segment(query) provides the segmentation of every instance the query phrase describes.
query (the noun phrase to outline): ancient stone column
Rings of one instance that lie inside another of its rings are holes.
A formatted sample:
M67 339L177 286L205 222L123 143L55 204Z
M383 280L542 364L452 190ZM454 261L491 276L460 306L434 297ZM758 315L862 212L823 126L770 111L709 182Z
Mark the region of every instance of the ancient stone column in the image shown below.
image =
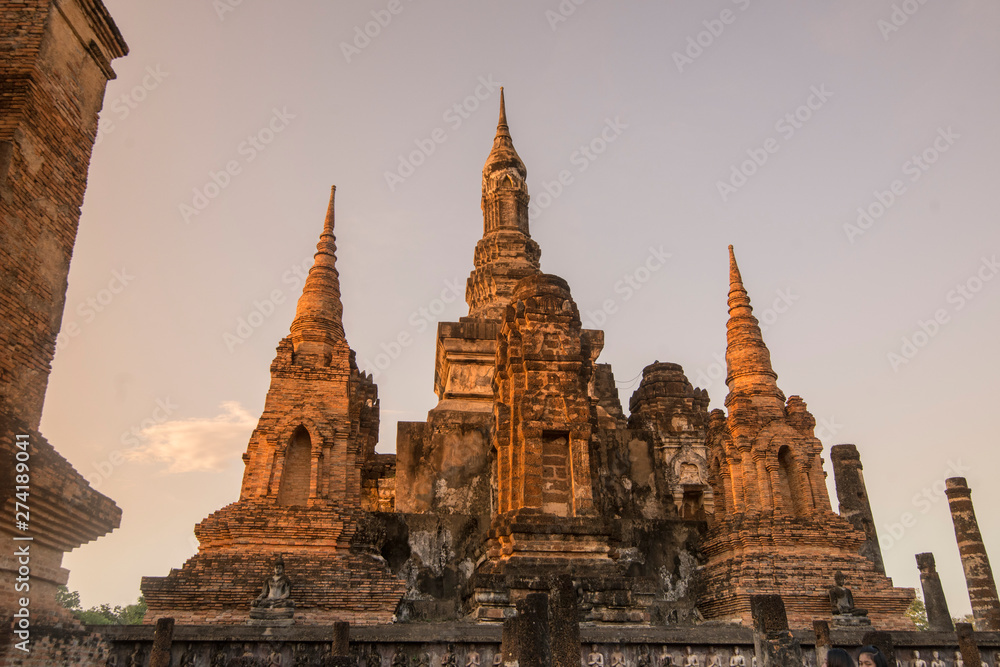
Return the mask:
M986 631L1000 631L1000 601L989 560L975 514L971 498L971 492L964 477L954 477L946 480L946 490L966 579L968 592L977 628Z
M520 652L518 644L519 639L518 628L520 620L516 614L515 616L506 617L503 622L501 644L500 649L501 659L503 663L513 662L518 659Z
M925 608L930 631L953 632L954 628L941 582L935 566L935 560L932 553L916 554L916 560L919 568Z
M813 622L815 638L816 667L820 667L825 662L828 650L831 648L830 631L830 627L828 622L823 620L817 620Z
M149 667L169 667L171 660L171 652L172 638L174 627L175 618L159 618L156 623L154 632L153 645L149 662Z
M528 594L517 603L517 621L516 625L517 645L517 659L519 667L549 667L553 664L550 645L549 622L549 597L547 593L534 592ZM578 652L576 661L580 661Z
M867 537L859 552L873 563L877 571L884 574L885 570L875 525L862 472L863 468L857 448L852 444L841 444L833 446L830 450L840 508L839 512L841 516L849 521L855 528L864 532Z
M333 637L331 645L331 654L334 656L345 656L349 655L349 640L350 622L338 621L333 624Z
M553 580L550 596L550 615L549 619L553 665L557 667L578 667L580 663L580 636L579 613L573 579L568 575L559 575Z
M759 667L802 667L802 649L789 630L786 612L782 598L778 595L752 595L750 599L755 649L759 661Z
M959 648L963 661L965 665L982 665L981 653L978 646L975 641L973 633L973 625L966 623L957 623L955 625Z

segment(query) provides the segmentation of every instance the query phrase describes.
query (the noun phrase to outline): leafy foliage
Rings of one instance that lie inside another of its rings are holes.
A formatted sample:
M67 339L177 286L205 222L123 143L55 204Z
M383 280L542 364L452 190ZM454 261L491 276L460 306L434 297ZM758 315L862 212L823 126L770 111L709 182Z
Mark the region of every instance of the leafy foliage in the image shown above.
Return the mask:
M84 610L81 606L80 596L77 591L69 591L66 586L60 586L56 595L57 601L64 607L70 610L80 622L89 625L129 625L140 624L147 610L147 606L142 595L138 596L137 603L125 606L104 604Z
M929 623L927 618L926 609L923 601L920 597L916 597L905 612L906 616L912 620L918 631L924 631L929 629Z

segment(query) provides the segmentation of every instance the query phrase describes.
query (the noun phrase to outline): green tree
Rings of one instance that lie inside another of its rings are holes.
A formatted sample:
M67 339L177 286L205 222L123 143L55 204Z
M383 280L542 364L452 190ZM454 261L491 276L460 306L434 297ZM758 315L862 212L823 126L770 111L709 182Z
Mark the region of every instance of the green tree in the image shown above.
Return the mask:
M926 609L923 601L920 597L916 597L911 603L905 613L913 622L917 630L924 631L929 629L929 623L927 619Z
M75 591L70 592L66 586L60 586L57 591L56 597L62 606L70 610L80 622L89 625L129 625L140 624L147 610L147 606L142 595L139 596L135 604L122 606L118 605L113 607L107 603L84 610L81 606L79 593Z

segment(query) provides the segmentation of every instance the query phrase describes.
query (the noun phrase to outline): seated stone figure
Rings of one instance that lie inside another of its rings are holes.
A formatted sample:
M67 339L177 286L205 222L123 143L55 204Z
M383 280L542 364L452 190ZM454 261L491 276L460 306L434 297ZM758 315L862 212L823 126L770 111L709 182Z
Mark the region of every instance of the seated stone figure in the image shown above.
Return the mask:
M292 608L296 605L291 599L291 582L284 572L284 561L280 558L274 563L274 574L264 581L261 594L251 603L251 607L264 608Z
M838 571L835 575L835 585L829 589L829 593L833 616L867 616L867 610L855 607L853 596L849 588L844 586L846 578L843 572Z

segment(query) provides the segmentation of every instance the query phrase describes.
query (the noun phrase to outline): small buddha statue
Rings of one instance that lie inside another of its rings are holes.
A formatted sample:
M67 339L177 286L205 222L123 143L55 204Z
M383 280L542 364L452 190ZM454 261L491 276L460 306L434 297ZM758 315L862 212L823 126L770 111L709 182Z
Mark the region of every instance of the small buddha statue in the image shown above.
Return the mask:
M868 612L866 610L855 607L853 595L848 587L844 586L846 578L842 571L838 571L835 575L835 585L829 589L829 595L831 604L832 612L835 616L867 616Z
M291 592L291 580L285 575L283 559L279 558L275 563L273 575L264 581L261 594L251 603L251 607L268 608L287 608L296 606L290 598Z

